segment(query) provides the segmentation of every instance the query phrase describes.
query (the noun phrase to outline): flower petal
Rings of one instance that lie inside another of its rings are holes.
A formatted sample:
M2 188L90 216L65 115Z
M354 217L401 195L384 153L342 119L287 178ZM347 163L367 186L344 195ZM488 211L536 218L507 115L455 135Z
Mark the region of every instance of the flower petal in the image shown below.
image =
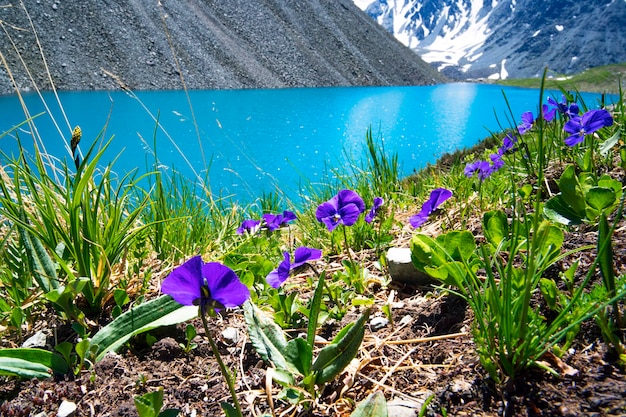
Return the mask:
M309 261L320 259L322 254L322 250L306 247L298 247L294 252L294 261L291 265L289 269L293 270L301 266Z
M161 290L164 294L168 294L177 302L183 305L189 306L194 305L194 301L201 298L201 288L204 284L204 279L202 273L203 262L200 256L194 256L183 264L176 268L166 277L161 286Z
M272 271L267 275L266 280L267 283L274 288L278 288L286 281L289 276L290 270L290 256L288 252L284 252L284 260L279 264L278 268Z
M348 204L339 208L339 215L341 219L340 222L346 226L350 226L354 224L357 220L362 211L357 205L353 204Z
M233 308L242 304L251 296L249 290L239 279L235 272L223 264L216 262L203 264L202 273L206 279L211 298L219 302L225 307Z
M421 211L419 213L409 218L409 222L411 226L415 228L419 227L424 223L425 223L429 215Z
M355 192L351 190L342 190L337 194L338 204L337 206L339 210L344 206L351 204L355 205L361 214L365 209L365 204L361 197Z

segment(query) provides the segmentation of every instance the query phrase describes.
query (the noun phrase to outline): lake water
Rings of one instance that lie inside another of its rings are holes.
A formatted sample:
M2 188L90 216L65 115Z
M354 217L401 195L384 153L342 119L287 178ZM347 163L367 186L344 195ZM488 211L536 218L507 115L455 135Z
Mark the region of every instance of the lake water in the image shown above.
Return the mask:
M252 201L263 193L280 189L295 201L303 184L326 181L329 168L344 167L349 163L357 163L365 157L365 134L370 125L375 137L382 138L387 153L398 152L402 175L406 175L425 166L447 152L474 145L490 133L518 122L522 112L530 110L536 113L539 101L539 90L462 83L431 86L401 87L365 87L252 90L190 91L188 96L180 91L110 92L61 92L58 97L68 118L66 122L53 94L44 94L47 109L37 95L31 94L25 96L30 115L46 112L34 120L48 153L58 158L67 158L71 129L78 124L82 130L81 148L84 153L95 139L115 137L104 161L108 162L121 153L113 168L121 174L135 168L143 172L153 169L155 144L160 165L168 172L175 170L190 178L209 178L214 195L228 196L243 203ZM0 132L4 132L23 121L25 117L16 96L0 96ZM0 150L8 154L15 153L17 144L14 132L0 139ZM18 135L28 150L32 148L32 134L21 128ZM590 109L597 106L599 95L585 94L584 99ZM517 120L511 122L505 95Z

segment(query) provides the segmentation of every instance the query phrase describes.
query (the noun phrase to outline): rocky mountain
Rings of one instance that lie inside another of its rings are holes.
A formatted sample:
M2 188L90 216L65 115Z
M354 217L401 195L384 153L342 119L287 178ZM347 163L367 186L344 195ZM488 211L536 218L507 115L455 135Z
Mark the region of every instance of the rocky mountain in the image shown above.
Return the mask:
M443 77L355 6L351 0L261 0L253 2L240 0L0 0L0 51L7 65L0 65L0 94L13 92L12 76L20 89L32 89L32 83L21 59L39 87L51 88L47 71L58 89L116 89L121 84L133 89L179 89L185 84L192 89L255 88L368 85L415 85L439 83Z
M626 0L598 0L588 1L570 0L548 1L526 0L353 0L358 6L406 45L446 75L456 79L479 78L536 77L541 75L545 67L560 74L576 73L590 67L626 61Z

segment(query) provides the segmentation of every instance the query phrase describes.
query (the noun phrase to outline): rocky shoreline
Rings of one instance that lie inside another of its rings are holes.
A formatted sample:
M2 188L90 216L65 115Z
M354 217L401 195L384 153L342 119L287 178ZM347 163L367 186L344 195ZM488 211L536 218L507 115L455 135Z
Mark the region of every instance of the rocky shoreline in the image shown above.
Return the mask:
M349 0L260 1L252 5L242 0L176 2L172 1L116 0L104 2L97 0L26 0L0 5L5 30L0 37L0 47L5 63L0 68L0 94L14 93L16 85L21 91L33 90L35 85L40 89L82 90L130 88L134 90L155 89L216 89L396 85L425 85L444 82L441 75L372 20Z

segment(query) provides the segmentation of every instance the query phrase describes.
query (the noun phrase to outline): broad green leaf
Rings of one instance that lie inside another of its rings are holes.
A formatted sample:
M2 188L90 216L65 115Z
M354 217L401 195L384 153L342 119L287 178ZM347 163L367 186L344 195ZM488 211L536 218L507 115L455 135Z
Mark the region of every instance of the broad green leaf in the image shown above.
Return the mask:
M0 375L9 376L15 376L28 379L35 378L47 378L53 375L51 371L47 366L40 363L33 362L18 358L10 357L0 357Z
M101 360L108 351L115 351L132 337L138 334L158 327L176 324L192 319L198 315L198 308L194 306L183 306L175 301L169 296L165 295L132 308L130 310L119 316L112 322L100 330L92 339L92 345L97 345L96 357L96 361Z
M283 331L275 322L257 307L254 303L248 301L243 305L244 313L244 318L246 322L250 340L257 353L264 360L273 364L278 368L293 371L298 370L290 366L283 355L286 349L287 342Z
M617 129L613 136L612 136L602 143L601 143L599 147L599 151L602 156L606 156L609 152L611 148L612 148L617 144L618 144L621 134L621 129Z
M163 388L161 387L156 391L150 392L143 395L134 397L134 403L136 407L139 417L157 417L163 405Z
M545 299L548 306L551 310L555 310L557 306L558 289L554 280L545 278L541 278L539 284L541 292Z
M368 396L368 397L359 403L355 409L350 415L350 417L388 417L388 412L386 400L384 396L381 391L376 391Z
M546 201L543 210L546 217L554 222L566 225L575 225L583 223L583 217L568 205L561 194L559 194Z
M496 211L491 211L484 213L483 218L484 234L487 239L494 247L498 247L501 243L508 235L508 222L506 214L502 211L498 210Z
M284 357L286 361L299 371L302 376L306 376L309 375L312 361L312 349L306 340L298 337L289 341L286 346L284 353Z
M437 242L441 243L445 252L455 260L458 261L469 260L475 250L476 246L474 237L470 231L453 231L437 237Z
M365 328L365 324L369 317L370 310L369 307L347 331L340 331L340 334L328 345L321 350L311 368L311 372L316 372L316 384L320 386L333 379L340 374L355 356L359 349L364 336Z
M584 197L584 192L577 176L576 175L574 165L569 165L564 171L560 178L559 182L558 182L562 200L580 217L584 216L585 208L586 205Z
M430 237L423 235L419 234L414 236L411 240L410 246L411 250L411 258L413 263L418 270L424 271L424 266L432 265L433 247L434 241Z
M615 192L612 188L598 187L591 187L585 195L586 201L590 206L599 211L605 210L613 205L616 201L617 197Z
M5 365L13 367L17 366L18 370L20 366L24 368L25 372L29 370L35 371L45 369L46 376L25 376L26 378L35 377L39 378L51 376L51 371L60 374L66 374L69 370L68 364L62 357L55 353L46 350L34 348L8 348L4 349L0 349L0 359ZM2 373L2 365L0 365L0 373ZM18 373L14 375L23 376ZM14 358L17 362L12 361Z

